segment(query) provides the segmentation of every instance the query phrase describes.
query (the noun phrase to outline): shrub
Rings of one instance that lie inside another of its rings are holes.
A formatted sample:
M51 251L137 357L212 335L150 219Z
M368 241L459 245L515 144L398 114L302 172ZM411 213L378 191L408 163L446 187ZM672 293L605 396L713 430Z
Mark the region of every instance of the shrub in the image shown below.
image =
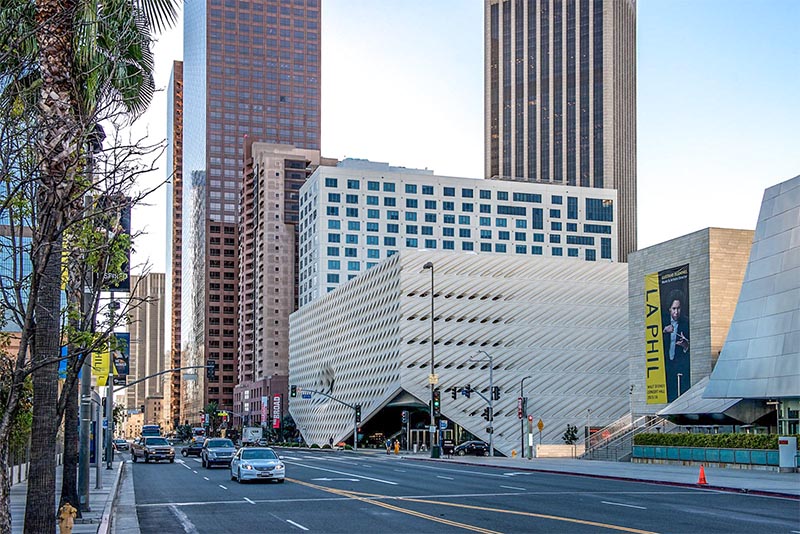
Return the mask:
M321 447L317 444L315 443L311 445L310 448L314 448L318 449Z
M329 444L324 444L322 447L322 449L329 449L331 448Z
M713 434L673 433L668 434L648 433L643 433L634 436L634 445L641 445L695 447L718 448L743 449L778 449L778 436L774 434L745 434L741 433Z
M353 450L353 447L350 445L348 444L344 446L344 450Z

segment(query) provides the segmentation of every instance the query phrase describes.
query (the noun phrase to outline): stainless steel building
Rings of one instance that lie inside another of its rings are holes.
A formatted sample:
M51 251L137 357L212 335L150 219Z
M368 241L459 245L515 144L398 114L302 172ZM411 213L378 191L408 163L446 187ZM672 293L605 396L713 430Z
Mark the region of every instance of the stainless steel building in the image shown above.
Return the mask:
M499 178L616 189L620 205L619 261L625 262L629 253L636 249L636 0L485 0L485 174L487 178Z

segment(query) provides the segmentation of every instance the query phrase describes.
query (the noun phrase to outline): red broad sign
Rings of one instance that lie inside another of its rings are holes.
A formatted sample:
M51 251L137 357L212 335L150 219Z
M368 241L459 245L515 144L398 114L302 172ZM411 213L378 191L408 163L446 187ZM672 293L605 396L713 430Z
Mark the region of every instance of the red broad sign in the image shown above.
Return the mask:
M273 396L272 403L272 410L273 428L278 430L281 426L282 412L282 397L279 393Z

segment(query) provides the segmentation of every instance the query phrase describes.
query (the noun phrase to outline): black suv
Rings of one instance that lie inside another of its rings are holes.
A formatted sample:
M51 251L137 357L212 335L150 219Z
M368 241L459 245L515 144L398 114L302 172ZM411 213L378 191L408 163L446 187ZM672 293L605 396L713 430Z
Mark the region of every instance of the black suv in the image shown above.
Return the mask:
M454 449L454 454L461 456L468 455L485 456L489 456L489 445L482 441L468 441L458 445Z
M203 442L193 441L186 446L182 448L181 452L182 456L186 457L191 456L196 456L200 458L203 447Z

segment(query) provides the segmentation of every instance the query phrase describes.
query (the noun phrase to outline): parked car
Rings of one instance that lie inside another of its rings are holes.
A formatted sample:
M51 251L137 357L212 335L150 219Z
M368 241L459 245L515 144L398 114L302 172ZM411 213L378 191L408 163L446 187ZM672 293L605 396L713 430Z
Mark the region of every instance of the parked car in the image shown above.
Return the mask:
M231 440L226 438L207 438L204 443L201 452L201 462L203 467L210 468L214 465L230 465L232 458L236 452L236 448Z
M140 437L131 444L131 452L133 463L137 462L137 458L141 458L147 463L151 461L167 460L171 463L174 463L174 449L164 437Z
M248 447L239 449L233 457L230 466L231 476L231 480L235 480L241 483L248 480L274 480L278 483L283 483L285 479L285 467L281 457L278 456L273 449L266 447Z
M186 446L181 449L181 455L185 457L193 456L200 457L203 447L203 443L196 441L192 441Z
M468 441L458 445L454 449L454 454L461 456L467 455L488 456L489 454L489 445L482 441Z
M125 439L117 438L113 440L113 446L115 450L120 451L125 450L125 451L129 450L129 444Z

